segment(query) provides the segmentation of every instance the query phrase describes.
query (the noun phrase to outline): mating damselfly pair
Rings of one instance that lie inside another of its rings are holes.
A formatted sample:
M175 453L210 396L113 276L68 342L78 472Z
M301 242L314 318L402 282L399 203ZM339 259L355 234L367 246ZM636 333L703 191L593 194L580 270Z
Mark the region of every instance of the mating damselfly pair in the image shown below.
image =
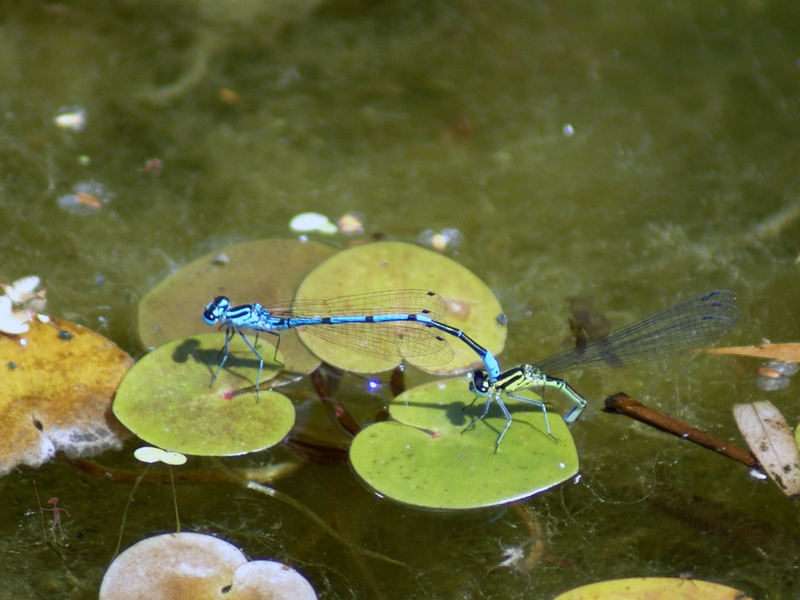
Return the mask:
M230 339L238 333L260 362L255 388L258 392L264 359L243 332L268 333L280 337L280 331L301 327L322 338L348 348L398 359L412 358L429 366L446 363L452 356L452 350L441 332L462 341L478 355L485 367L474 371L470 388L477 396L486 398L482 412L465 429L471 428L486 417L492 403L496 401L507 422L494 443L497 450L513 419L503 401L503 395L535 405L542 409L548 435L550 430L545 403L514 394L524 389L551 388L561 392L574 406L563 419L568 423L575 422L587 405L586 400L565 381L551 376L576 366L600 363L621 366L678 353L708 345L732 328L739 314L732 291L716 290L679 303L577 348L565 350L535 364L524 364L502 372L495 356L461 330L442 322L446 312L446 302L434 292L423 290L391 290L315 301L297 301L266 308L258 303L234 306L226 296L218 296L206 306L202 317L207 324L225 326L226 334L221 360L211 380L212 384L228 358Z

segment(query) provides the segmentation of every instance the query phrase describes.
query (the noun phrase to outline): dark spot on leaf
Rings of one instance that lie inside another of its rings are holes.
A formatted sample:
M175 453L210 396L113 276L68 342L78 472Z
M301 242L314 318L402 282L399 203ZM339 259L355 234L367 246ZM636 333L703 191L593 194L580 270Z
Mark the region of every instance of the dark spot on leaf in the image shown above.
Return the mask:
M221 593L225 594L229 593L232 588L232 585L228 585L221 588Z
M64 329L60 329L58 335L59 338L66 341L70 341L74 336L70 333Z
M12 361L8 361L8 367L13 370L17 368L17 364Z
M43 424L38 419L34 418L32 421L34 427L40 431L43 431Z

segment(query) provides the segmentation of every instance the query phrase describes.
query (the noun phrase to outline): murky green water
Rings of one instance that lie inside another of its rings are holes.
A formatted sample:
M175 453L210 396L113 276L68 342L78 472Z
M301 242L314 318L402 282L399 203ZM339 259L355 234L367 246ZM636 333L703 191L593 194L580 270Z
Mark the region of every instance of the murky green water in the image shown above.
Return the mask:
M4 281L34 272L48 281L48 311L98 330L138 357L135 316L138 299L165 275L200 254L237 241L289 235L287 223L300 210L363 213L368 231L411 242L426 228L457 227L465 238L454 257L485 279L500 297L510 321L504 365L540 359L560 347L567 336L566 297L584 294L617 325L704 290L722 286L738 290L744 318L728 342L796 341L800 224L780 215L798 202L798 9L794 2L621 3L565 2L182 2L6 3L0 10L0 216ZM738 465L601 411L603 397L620 389L738 444L731 404L770 398L794 424L798 416L794 389L768 394L756 389L753 361L702 357L618 373L584 372L569 378L593 403L573 429L582 462L582 478L514 508L459 514L429 514L377 499L358 484L346 466L307 466L275 486L308 506L354 543L406 563L400 568L354 554L289 506L228 485L184 485L177 488L183 528L214 533L239 545L251 557L278 557L302 570L325 598L546 598L581 583L618 576L686 574L734 585L761 599L796 597L796 508L771 485L754 483ZM93 598L113 551L131 484L114 484L56 463L35 471L23 467L0 481L0 578L14 598ZM169 485L142 485L129 511L123 545L175 527ZM31 478L45 497L58 496L69 511L61 560L43 539ZM109 201L99 213L83 217L62 211L55 202L80 182L102 184ZM61 107L84 107L87 125L78 133L57 128L52 121ZM127 451L98 457L102 464L137 469ZM531 558L508 568L499 565L515 547ZM163 162L159 173L142 168L154 156ZM232 104L220 98L222 87L238 95Z

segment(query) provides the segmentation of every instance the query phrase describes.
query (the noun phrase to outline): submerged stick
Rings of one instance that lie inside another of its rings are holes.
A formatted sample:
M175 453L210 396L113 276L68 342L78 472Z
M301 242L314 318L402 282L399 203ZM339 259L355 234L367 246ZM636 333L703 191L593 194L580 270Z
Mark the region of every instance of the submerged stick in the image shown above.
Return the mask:
M684 422L673 417L666 413L647 407L623 392L619 392L605 399L605 412L620 414L627 416L655 428L685 440L690 441L745 465L749 468L764 472L755 456L750 452L728 443Z

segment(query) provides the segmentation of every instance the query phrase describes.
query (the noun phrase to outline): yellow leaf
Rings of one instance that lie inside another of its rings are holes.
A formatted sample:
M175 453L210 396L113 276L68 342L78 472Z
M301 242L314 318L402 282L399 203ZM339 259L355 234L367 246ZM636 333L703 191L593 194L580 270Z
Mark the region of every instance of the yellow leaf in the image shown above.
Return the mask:
M575 588L557 596L554 600L717 600L752 600L752 598L733 588L719 584L695 579L690 579L659 577L633 577L599 582Z
M85 327L60 319L52 318L46 323L36 319L30 321L30 329L23 335L0 335L0 368L3 372L0 382L0 475L7 473L21 463L36 467L53 456L56 451L63 451L70 456L83 456L120 446L124 430L110 413L111 402L118 384L134 361L111 341Z

